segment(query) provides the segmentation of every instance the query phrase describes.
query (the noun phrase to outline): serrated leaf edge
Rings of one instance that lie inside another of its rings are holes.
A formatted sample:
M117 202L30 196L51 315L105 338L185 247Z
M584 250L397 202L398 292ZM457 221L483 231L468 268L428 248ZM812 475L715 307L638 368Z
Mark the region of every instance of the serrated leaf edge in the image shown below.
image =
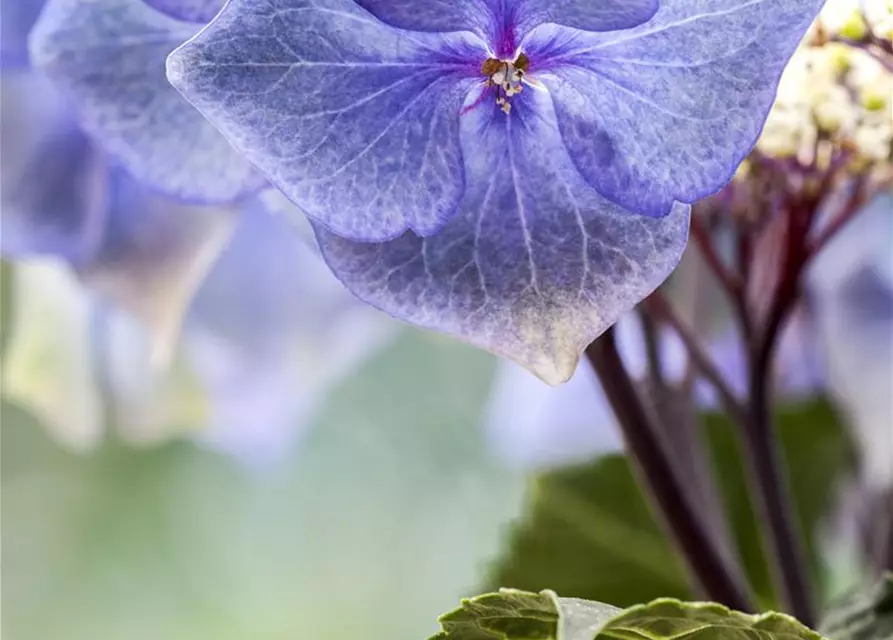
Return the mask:
M750 614L731 609L719 603L711 602L693 602L683 601L673 598L659 598L646 603L632 606L625 609L609 622L604 627L592 640L609 640L609 636L602 636L605 632L610 633L610 627L615 621L639 610L645 610L656 605L668 604L690 609L705 610L722 615L747 620L751 629L763 621L774 619L783 620L801 627L805 633L801 635L794 635L786 632L777 634L779 638L792 638L796 640L830 640L814 630L808 628L795 618L785 613L772 611L755 614ZM682 635L657 637L642 630L629 627L618 626L617 630L632 632L650 640L671 640L691 634L693 630L688 630ZM722 625L714 625L707 623L700 629Z

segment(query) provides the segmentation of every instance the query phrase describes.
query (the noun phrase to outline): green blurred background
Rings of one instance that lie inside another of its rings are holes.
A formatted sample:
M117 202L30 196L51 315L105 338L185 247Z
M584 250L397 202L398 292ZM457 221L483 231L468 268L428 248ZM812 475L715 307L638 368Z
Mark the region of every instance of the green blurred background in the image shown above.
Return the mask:
M286 458L267 468L247 469L230 459L183 440L144 450L122 445L109 436L94 455L74 455L60 448L25 410L5 401L2 416L3 636L12 640L138 640L251 639L382 640L425 638L436 630L436 617L479 588L507 523L519 511L525 479L497 462L485 447L479 423L495 364L491 356L431 335L408 331L331 395L307 435Z

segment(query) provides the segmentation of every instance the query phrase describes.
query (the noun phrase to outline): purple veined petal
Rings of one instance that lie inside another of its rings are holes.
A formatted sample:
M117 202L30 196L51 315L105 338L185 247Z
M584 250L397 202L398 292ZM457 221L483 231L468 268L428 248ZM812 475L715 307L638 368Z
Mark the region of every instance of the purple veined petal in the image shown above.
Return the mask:
M416 0L355 0L355 3L386 24L402 29L424 32L439 32L471 31L486 39L491 38L496 30L494 10L495 0L429 0L423 3Z
M807 276L808 290L827 368L828 387L847 418L862 451L865 481L873 488L888 487L893 481L893 407L890 402L890 391L893 386L893 235L893 193L886 193L878 198L855 217L815 258Z
M0 66L4 69L25 67L29 64L28 47L28 35L39 15L44 4L43 0L0 0Z
M142 0L148 5L169 16L179 20L206 25L219 11L225 3L225 0Z
M138 179L160 191L184 201L226 203L263 188L265 180L218 132L166 82L163 61L173 49L195 33L197 25L178 21L161 14L139 0L50 0L33 31L30 43L33 63L69 95L85 128Z
M504 4L507 8L503 10L513 13L518 26L519 37L541 24L557 24L583 31L598 32L626 30L639 26L651 19L657 12L661 3L656 0L489 0L494 4Z
M65 264L55 260L31 260L16 264L13 273L15 279L13 313L10 339L3 363L3 395L26 408L35 415L54 439L76 452L88 452L100 443L102 432L102 405L94 374L91 345L89 338L93 301Z
M822 5L824 0L719 0L709 3L698 0L664 0L657 15L649 23L631 30L604 34L587 34L543 26L532 33L525 46L541 72L538 76L552 94L564 142L579 172L605 197L631 210L654 216L667 215L675 201L692 203L719 190L730 179L738 165L755 144L775 96L781 72Z
M208 425L199 438L210 447L234 456L253 466L281 459L304 432L330 388L350 374L395 335L398 323L355 300L331 274L317 253L292 228L288 220L268 213L264 206L247 206L230 242L199 289L186 319L182 344L190 364L206 390L209 406Z
M317 230L324 258L340 280L361 299L400 318L423 327L443 331L520 363L548 383L557 384L570 378L585 347L663 281L677 264L687 241L689 207L679 204L671 215L659 219L635 215L603 199L582 181L563 149L547 93L533 90L516 97L510 118L494 105L482 104L466 113L462 131L468 187L457 217L436 235L425 239L410 233L385 244L364 244L337 237L321 228Z
M501 51L511 56L517 42L532 28L545 23L554 23L589 31L607 31L633 28L649 20L658 10L658 0L429 0L423 3L416 0L355 0L358 4L387 24L403 29L432 32L471 31L486 39L494 51Z
M336 234L363 242L391 239L409 228L424 236L434 232L453 216L464 188L459 135L460 108L472 84L480 82L480 64L487 58L483 43L471 34L440 35L399 31L374 19L350 0L316 0L312 2L233 0L208 27L168 58L168 79L306 214Z
M98 246L105 221L107 182L106 162L70 117L70 108L45 80L27 70L6 71L0 79L0 154L0 218L2 225L0 249L5 257L21 257L40 254L54 255L75 263L89 259Z
M101 245L91 260L77 269L85 284L131 314L147 328L153 340L153 358L160 366L169 360L178 335L182 319L195 291L229 239L238 213L238 208L204 207L186 205L151 192L121 170L117 170L111 178L110 205Z

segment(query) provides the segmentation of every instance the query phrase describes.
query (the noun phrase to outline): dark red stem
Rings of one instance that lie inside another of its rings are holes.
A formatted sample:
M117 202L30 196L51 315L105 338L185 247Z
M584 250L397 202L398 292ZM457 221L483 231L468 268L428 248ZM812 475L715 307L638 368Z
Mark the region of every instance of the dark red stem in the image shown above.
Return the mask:
M756 507L765 525L764 533L777 581L790 612L808 626L815 626L817 614L804 551L796 520L796 505L792 499L782 454L775 433L772 411L772 364L774 351L784 324L798 297L801 274L807 257L806 240L815 213L814 206L793 207L786 215L787 226L779 277L766 318L748 346L749 360L749 417L742 432L750 470L749 478Z
M723 554L685 490L677 471L661 441L653 421L623 363L617 350L613 330L609 330L587 348L586 355L596 372L623 432L629 454L634 461L647 494L670 533L690 571L709 598L742 611L753 611L754 607L746 587L727 555Z

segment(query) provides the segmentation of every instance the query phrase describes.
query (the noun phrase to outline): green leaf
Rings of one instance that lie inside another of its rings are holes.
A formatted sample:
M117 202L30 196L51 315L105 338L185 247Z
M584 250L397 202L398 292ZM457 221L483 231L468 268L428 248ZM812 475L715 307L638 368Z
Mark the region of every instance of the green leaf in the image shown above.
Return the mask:
M491 593L464 600L461 607L441 617L442 631L429 640L823 640L822 636L804 626L790 616L775 612L753 615L744 614L714 603L688 603L668 598L662 598L623 610L597 602L559 597L551 591L544 591L539 594L511 589L503 589L496 593Z
M530 590L553 589L563 595L627 606L665 596L684 598L691 596L683 569L648 508L625 458L620 455L610 455L588 465L577 466L541 475L533 480L528 493L529 513L511 533L507 554L494 568L489 585L494 586L510 586Z
M784 614L772 612L756 615L747 615L714 603L686 603L671 599L662 598L648 604L631 607L610 621L594 639L599 640L822 640L822 636L800 624L797 620Z
M555 600L547 593L536 594L512 589L503 589L496 593L491 593L464 600L459 608L440 617L442 631L430 640L557 640L559 615Z
M511 589L502 589L497 593L491 593L463 600L461 607L440 617L442 631L430 640L592 640L605 625L622 611L618 608L601 603L571 598L560 598L552 591L544 591L539 594Z
M682 567L653 516L624 456L610 455L588 464L545 473L535 479L528 490L527 515L514 526L504 555L492 566L487 588L507 586L534 591L552 588L563 595L628 606L662 597L691 599L693 595ZM855 467L854 445L829 404L821 400L780 410L777 416L781 446L787 461L800 522L807 541L815 584L821 585L825 578L814 532L833 504L835 485ZM742 456L733 427L723 415L705 416L705 426L714 467L723 471L716 475L730 517L733 540L748 575L766 608L773 608L775 602L742 464Z
M834 603L820 628L824 635L833 640L890 640L893 636L893 573L886 575L879 583L868 588L857 590Z
M776 413L779 441L791 484L791 492L797 507L799 530L805 541L812 580L818 597L829 592L829 573L823 559L818 534L821 526L835 505L841 481L854 473L857 467L858 454L850 433L829 402L818 399L811 402L778 407ZM747 484L742 466L743 456L734 427L724 415L711 414L705 418L716 468L722 470L718 477L731 520L731 527L737 549L749 579L759 597L764 609L776 609L781 605L772 590L772 578L763 548L755 512L748 496Z

